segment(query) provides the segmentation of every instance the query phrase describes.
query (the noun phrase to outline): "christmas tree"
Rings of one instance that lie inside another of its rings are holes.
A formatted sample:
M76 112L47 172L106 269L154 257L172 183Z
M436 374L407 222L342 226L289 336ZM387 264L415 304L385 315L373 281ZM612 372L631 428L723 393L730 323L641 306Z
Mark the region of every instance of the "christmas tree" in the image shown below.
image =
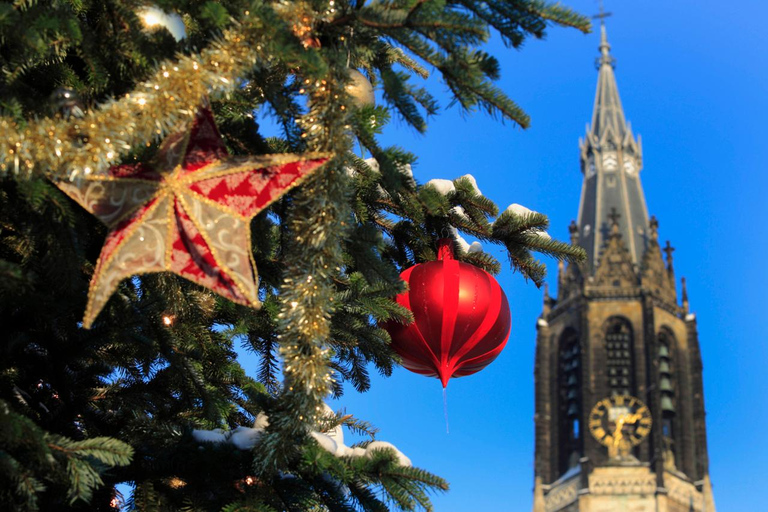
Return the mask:
M398 273L408 266L435 259L437 238L452 238L457 259L496 274L502 264L482 251L466 250L460 232L507 249L512 268L539 286L546 271L534 252L576 262L582 250L549 238L545 215L514 208L502 212L479 192L471 177L421 186L409 170L416 157L396 147L381 147L376 138L393 114L421 133L439 104L419 83L430 73L439 74L457 108L485 112L524 127L528 116L493 83L500 73L496 59L479 49L494 32L515 49L528 37L542 38L549 24L588 30L588 21L565 7L536 0L216 1L51 0L0 4L0 110L0 326L0 503L5 510L115 510L121 506L118 483L132 486L126 503L137 510L344 510L431 509L428 493L449 488L443 479L414 466L390 444L374 440L374 427L349 414L327 412L322 400L351 386L365 392L371 370L388 376L399 361L380 322L411 322L411 313L391 300L406 288ZM341 426L371 436L371 440L349 448L343 443ZM269 114L283 129L278 133L261 132L255 118ZM242 368L237 348L258 354L259 368ZM377 107L371 87L384 99Z

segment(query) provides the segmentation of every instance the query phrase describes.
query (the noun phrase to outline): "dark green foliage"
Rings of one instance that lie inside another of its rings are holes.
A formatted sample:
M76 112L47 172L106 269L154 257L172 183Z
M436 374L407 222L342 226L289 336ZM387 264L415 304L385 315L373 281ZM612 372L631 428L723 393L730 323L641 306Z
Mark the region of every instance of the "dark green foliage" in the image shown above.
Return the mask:
M67 502L70 506L78 501L90 502L94 489L103 485L101 474L108 468L128 465L134 452L128 444L108 437L93 437L79 441L44 431L29 418L13 411L5 401L0 400L0 452L0 478L11 485L0 487L0 504L5 507L18 507L22 509L36 509L39 504L39 495L46 490L46 483L55 477L54 486L63 482L68 483Z
M277 322L284 271L292 256L286 217L296 195L277 202L252 222L253 255L260 274L261 310L235 305L183 279L159 273L123 281L90 331L80 328L90 278L107 230L48 182L3 176L0 183L0 510L110 510L118 482L136 485L128 504L137 511L189 510L264 511L431 509L428 493L448 490L446 481L417 468L399 466L393 453L379 450L373 457L335 457L307 437L297 436L279 470L253 474L263 455L260 446L244 452L227 443L199 445L189 433L193 430L249 426L260 411L270 414L284 407ZM435 241L459 232L506 248L513 268L540 285L545 267L532 256L533 251L568 259L581 258L581 250L536 234L547 228L546 216L502 214L464 178L454 181L455 191L445 195L416 181L404 171L416 157L396 147L383 148L376 139L394 112L419 132L440 107L419 83L430 71L440 73L454 104L467 111L480 109L526 127L528 116L492 83L501 74L497 60L480 48L495 29L510 46L519 47L527 37L543 37L548 23L587 29L586 20L561 6L534 0L398 0L382 2L335 0L335 13L326 16L327 1L300 2L157 0L157 4L182 14L188 37L178 44L165 30L144 31L136 14L138 0L49 0L0 2L0 114L18 121L51 114L57 107L49 98L62 86L76 91L84 110L133 90L163 60L209 46L223 29L234 26L247 10L272 36L273 61L251 70L230 96L211 98L218 123L232 154L300 152L306 147L296 120L307 111L297 74L345 76L347 65L365 72L383 93L387 105L358 109L338 132L353 137L376 161L341 154L351 178L349 232L343 243L343 264L335 272L330 336L326 342L339 396L347 383L362 392L370 387L370 371L389 376L398 361L379 322L390 320L408 321L411 314L390 300L405 289L398 273L408 266L435 258ZM314 29L320 48L306 48L292 31L291 22L308 9L322 14ZM497 274L502 265L487 253L466 253L456 244L457 258ZM346 414L324 426L342 425L374 438L375 428ZM272 115L284 130L279 134L260 134L253 115ZM245 370L237 360L236 347L258 355L258 367ZM136 148L128 161L150 158L156 147Z

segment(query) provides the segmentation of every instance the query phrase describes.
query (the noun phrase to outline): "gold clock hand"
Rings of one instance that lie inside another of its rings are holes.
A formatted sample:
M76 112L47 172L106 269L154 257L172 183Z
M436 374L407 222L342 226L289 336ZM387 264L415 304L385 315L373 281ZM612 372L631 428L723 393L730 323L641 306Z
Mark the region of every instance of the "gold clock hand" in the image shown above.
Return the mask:
M618 447L620 442L623 438L623 434L622 430L626 419L626 415L621 415L616 421L616 425L614 430L613 443L615 447Z

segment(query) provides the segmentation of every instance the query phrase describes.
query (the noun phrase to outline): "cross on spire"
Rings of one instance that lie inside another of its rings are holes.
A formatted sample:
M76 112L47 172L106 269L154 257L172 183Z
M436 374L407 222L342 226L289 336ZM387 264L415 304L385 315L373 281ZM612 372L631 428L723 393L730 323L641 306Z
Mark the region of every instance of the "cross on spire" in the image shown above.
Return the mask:
M604 8L603 1L599 0L599 8L600 10L598 14L591 17L594 19L600 19L601 29L601 40L599 48L601 55L597 62L598 68L604 64L614 66L614 61L610 54L610 45L607 40L607 35L605 25L605 19L613 14L609 12L605 12Z
M604 7L603 1L599 0L599 13L595 15L592 16L593 19L599 19L601 20L601 24L604 24L604 19L612 15L612 13L610 12L605 12Z
M622 236L621 231L620 233L619 219L621 216L615 208L611 208L611 213L607 215L610 222L610 227L606 238L608 239L621 238Z
M671 244L669 240L667 240L665 246L663 250L666 254L668 263L669 262L671 262L672 258L672 253L674 252L675 248L671 246Z
M611 225L618 225L619 218L622 216L617 212L616 208L611 208L611 212L608 216L608 217L611 221Z

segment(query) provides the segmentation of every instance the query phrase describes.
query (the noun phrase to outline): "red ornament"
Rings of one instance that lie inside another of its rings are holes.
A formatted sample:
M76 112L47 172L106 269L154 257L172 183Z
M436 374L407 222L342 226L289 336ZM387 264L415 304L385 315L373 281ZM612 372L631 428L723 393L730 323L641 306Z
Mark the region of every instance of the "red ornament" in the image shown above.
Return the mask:
M259 306L257 277L251 251L250 220L330 159L328 154L281 154L240 157L229 156L209 108L205 104L199 111L190 129L170 135L162 143L153 162L113 166L106 175L90 175L75 183L61 182L57 186L108 226L110 230L92 278L83 326L89 328L121 280L133 275L165 271L172 272L203 286L235 302L255 307Z
M497 281L485 271L472 265L455 260L451 248L451 240L439 240L438 261L419 264L405 270L400 277L409 284L409 290L396 297L396 302L413 312L414 322L408 325L388 321L383 327L390 333L393 349L402 357L405 368L422 375L439 377L444 388L451 377L462 377L480 371L493 361L506 345L511 330L511 314L506 296Z

